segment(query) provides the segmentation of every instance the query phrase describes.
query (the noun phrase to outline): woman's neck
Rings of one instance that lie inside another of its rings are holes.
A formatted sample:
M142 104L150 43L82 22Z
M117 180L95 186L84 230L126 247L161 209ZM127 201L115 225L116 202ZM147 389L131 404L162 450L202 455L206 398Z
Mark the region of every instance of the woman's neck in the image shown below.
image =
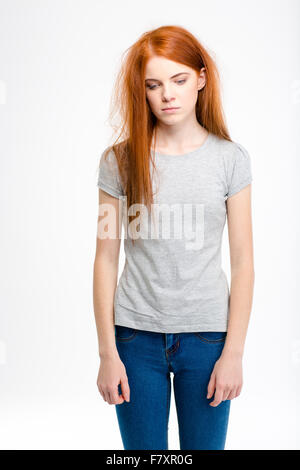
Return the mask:
M203 127L198 124L197 128L192 130L189 128L188 132L184 129L179 130L175 133L173 128L171 132L169 132L164 129L158 128L156 132L156 142L155 151L160 153L171 154L182 154L190 152L199 147L204 143L207 137L209 132ZM152 148L154 151L154 138L152 144ZM166 126L170 128L172 126Z

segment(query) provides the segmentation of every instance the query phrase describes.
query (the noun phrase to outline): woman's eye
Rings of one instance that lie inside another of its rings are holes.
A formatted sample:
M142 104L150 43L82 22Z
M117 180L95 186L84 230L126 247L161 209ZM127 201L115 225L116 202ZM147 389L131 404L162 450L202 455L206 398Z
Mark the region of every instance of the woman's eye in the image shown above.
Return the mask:
M151 91L153 89L158 85L147 85L147 89L148 87Z
M155 88L159 85L155 84L152 84L154 85L147 85L147 88L151 90L157 89ZM186 79L182 79L175 82L176 83L180 85L184 84L186 81Z

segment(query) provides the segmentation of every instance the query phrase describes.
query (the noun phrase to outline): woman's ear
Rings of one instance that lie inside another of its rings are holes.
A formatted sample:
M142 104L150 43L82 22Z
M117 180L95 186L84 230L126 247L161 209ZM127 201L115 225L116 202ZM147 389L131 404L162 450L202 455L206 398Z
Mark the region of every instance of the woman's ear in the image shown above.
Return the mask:
M198 89L199 91L205 86L206 82L206 76L205 67L202 67L200 71L198 77Z

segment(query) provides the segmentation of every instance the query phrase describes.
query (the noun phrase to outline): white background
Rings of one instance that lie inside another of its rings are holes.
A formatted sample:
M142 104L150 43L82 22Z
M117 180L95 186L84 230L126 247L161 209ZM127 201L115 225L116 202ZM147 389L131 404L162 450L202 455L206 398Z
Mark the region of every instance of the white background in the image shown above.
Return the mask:
M123 449L114 406L104 402L96 386L99 359L92 301L92 279L97 227L98 195L96 180L100 154L109 143L112 134L107 122L113 82L120 63L121 54L144 32L162 25L174 24L185 27L198 37L216 59L220 73L224 106L231 137L245 147L251 155L253 175L252 194L255 253L255 290L252 314L244 359L244 388L241 396L233 401L226 449L298 449L300 345L299 314L299 177L300 45L299 36L300 4L298 0L157 1L49 0L1 0L0 5L0 61L1 245L0 394L0 446L7 449ZM169 449L180 449L174 401L172 394L169 430ZM227 226L225 227L223 265L229 278ZM122 246L121 271L125 260Z

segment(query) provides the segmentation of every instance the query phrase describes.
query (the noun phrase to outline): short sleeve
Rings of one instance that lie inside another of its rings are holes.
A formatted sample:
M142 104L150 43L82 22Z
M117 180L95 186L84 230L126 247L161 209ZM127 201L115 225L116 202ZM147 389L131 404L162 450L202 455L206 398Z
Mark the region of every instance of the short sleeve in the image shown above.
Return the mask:
M98 177L97 186L101 189L113 196L119 198L124 198L124 193L123 188L121 184L119 171L117 162L115 154L112 149L107 153L107 147L102 153L100 158L100 162L98 170Z
M239 143L235 143L235 148L234 155L229 166L228 173L228 180L227 185L228 189L226 197L228 198L237 193L242 189L252 182L252 168L250 156L247 150Z

